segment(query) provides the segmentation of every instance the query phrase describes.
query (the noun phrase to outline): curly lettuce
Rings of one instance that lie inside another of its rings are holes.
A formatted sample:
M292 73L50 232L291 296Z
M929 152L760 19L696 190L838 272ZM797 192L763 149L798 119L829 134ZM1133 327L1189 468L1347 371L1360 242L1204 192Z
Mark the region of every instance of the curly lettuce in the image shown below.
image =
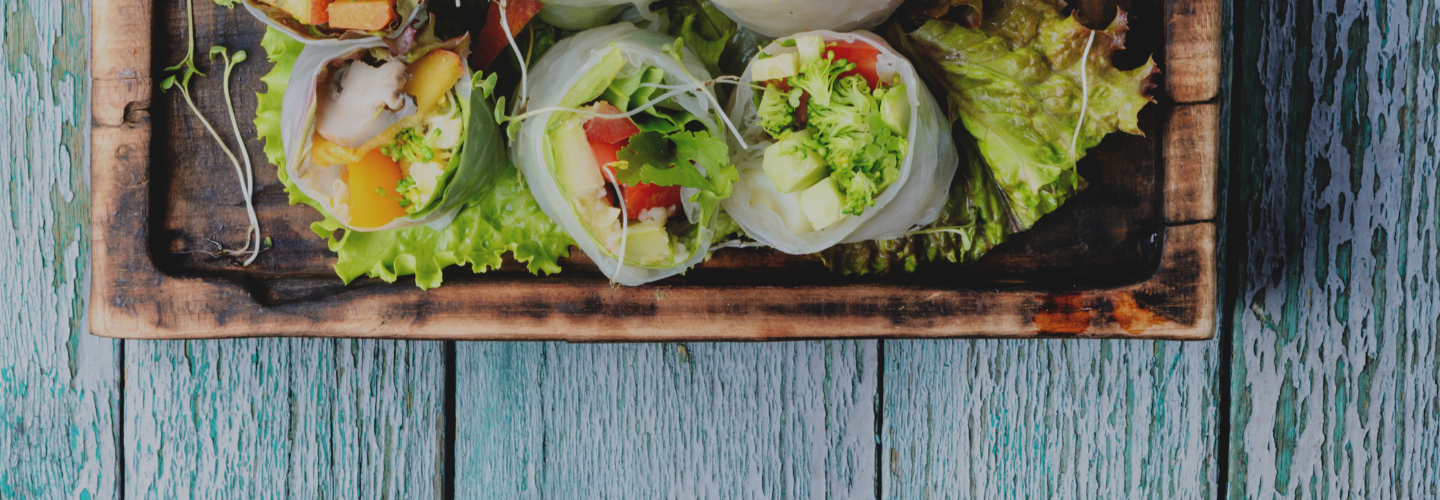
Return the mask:
M468 202L452 223L440 231L421 226L388 231L365 232L341 231L342 225L330 215L310 226L313 232L328 240L328 247L337 254L336 273L346 284L362 276L393 282L401 276L414 275L417 286L425 290L442 285L442 269L452 265L469 265L476 274L500 267L504 252L510 252L515 260L526 263L529 272L551 274L561 271L557 259L568 256L572 241L567 234L543 214L514 166L506 166L491 192ZM271 28L261 42L274 68L262 78L268 90L259 94L255 123L258 135L265 143L264 153L278 167L278 175L286 190L291 204L305 204L324 214L317 202L305 196L286 175L279 126L284 89L289 82L292 67L304 45ZM481 117L488 117L489 113L477 113Z
M962 122L967 133L957 131L957 143L962 154L962 171L955 177L949 201L936 222L906 237L837 246L821 254L827 265L840 274L884 273L895 270L914 271L922 260L942 259L961 264L972 263L1013 234L1031 228L1039 218L1054 211L1087 185L1075 171L1076 162L1106 135L1116 131L1142 135L1137 124L1139 110L1154 100L1148 95L1156 69L1153 59L1135 70L1119 71L1110 60L1114 51L1122 49L1127 27L1123 11L1106 30L1091 30L1072 17L1061 16L1060 5L1052 0L1016 0L1002 4L981 21L981 3L972 0L919 2L912 12L932 18L911 34L903 33L892 23L889 38L898 42L927 77L945 89L951 119Z
M1074 168L1078 159L1110 133L1119 131L1143 136L1137 125L1138 111L1150 102L1151 78L1158 70L1152 58L1135 70L1118 70L1111 61L1112 52L1122 49L1128 27L1123 10L1105 31L1088 29L1073 16L1062 16L1057 0L1015 0L1007 3L997 16L984 18L975 29L932 19L901 40L908 51L946 89L951 118L960 120L974 138L996 181L1004 191L1020 228L1026 228L1059 205L1048 187Z
M947 201L936 222L904 237L838 245L819 253L823 262L833 271L843 275L860 274L883 274L894 271L914 272L922 262L933 262L940 259L959 264L969 264L977 261L1012 235L1025 229L1017 226L1016 219L1011 213L1006 194L991 176L989 167L980 156L972 139L960 131L955 131L961 156L961 169L955 176ZM1057 207L1088 185L1072 171L1065 174L1056 182L1047 187L1049 197Z

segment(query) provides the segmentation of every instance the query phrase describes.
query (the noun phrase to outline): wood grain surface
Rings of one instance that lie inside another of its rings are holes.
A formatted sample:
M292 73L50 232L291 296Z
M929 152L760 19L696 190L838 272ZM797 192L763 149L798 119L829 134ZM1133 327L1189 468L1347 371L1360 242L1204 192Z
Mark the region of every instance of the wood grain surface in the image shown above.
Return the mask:
M945 498L1008 499L1041 498L1118 498L1215 499L1218 388L1215 384L1218 342L1187 343L1132 341L971 341L886 341L885 346L880 476L885 499Z
M1235 322L1228 494L1235 498L1435 498L1440 490L1440 246L1439 158L1440 3L1385 0L1370 2L1261 0L1246 2L1236 16L1247 20L1235 37L1239 60L1235 103L1238 187L1233 220L1249 222L1240 239L1245 268L1233 314Z
M0 129L0 212L7 215L0 223L0 295L6 302L0 317L0 498L115 498L119 482L119 389L116 383L119 342L88 335L85 320L90 238L86 136L88 129L87 7L79 2L0 0L0 56Z
M439 498L443 459L444 361L439 343L308 339L255 339L238 341L130 342L125 346L124 498Z
M457 350L456 498L875 498L876 492L876 429L878 352L875 340L754 344L577 345L549 343L461 343Z

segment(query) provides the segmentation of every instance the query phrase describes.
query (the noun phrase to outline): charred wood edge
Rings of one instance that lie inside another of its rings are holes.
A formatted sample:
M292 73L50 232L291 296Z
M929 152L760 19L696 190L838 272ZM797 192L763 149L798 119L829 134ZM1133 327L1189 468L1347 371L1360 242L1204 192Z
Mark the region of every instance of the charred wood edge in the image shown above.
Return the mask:
M136 339L301 336L459 340L561 340L591 342L702 340L762 341L837 338L1049 337L1033 322L1042 304L1064 294L1041 292L983 292L894 285L859 285L842 288L730 287L647 287L607 292L588 283L537 283L518 296L509 284L482 284L422 292L410 287L376 287L314 301L270 307L258 303L244 284L164 275L148 253L150 123L149 118L151 1L96 0L92 10L92 150L92 252L94 275L91 298L91 332L99 336ZM1209 140L1202 137L1185 149L1161 142L1162 181L1157 190L1209 193L1212 212L1170 214L1168 196L1162 260L1155 275L1145 282L1111 289L1079 292L1080 314L1091 314L1089 325L1065 338L1123 338L1205 340L1214 337L1217 284L1213 173L1207 177L1211 185L1191 190L1197 176L1170 175L1173 164L1208 150L1211 164L1218 154L1218 122L1211 121ZM1110 314L1116 303L1136 304L1139 297L1152 323L1140 332L1125 331ZM1194 113L1189 105L1169 108L1167 127L1183 126ZM1167 32L1186 25L1187 14L1167 7ZM1219 58L1219 22L1214 22L1214 58ZM1192 168L1215 170L1203 161ZM1191 4L1219 4L1205 0Z

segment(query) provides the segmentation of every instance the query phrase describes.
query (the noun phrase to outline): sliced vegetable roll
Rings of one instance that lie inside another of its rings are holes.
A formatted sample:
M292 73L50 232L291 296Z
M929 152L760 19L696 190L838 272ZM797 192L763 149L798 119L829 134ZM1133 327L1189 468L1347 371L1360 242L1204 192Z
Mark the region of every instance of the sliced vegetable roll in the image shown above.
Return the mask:
M462 39L430 44L397 58L382 41L372 40L337 46L307 46L297 59L284 98L281 126L286 158L287 173L304 194L319 202L328 213L349 229L360 231L387 230L423 224L444 227L460 207L493 185L495 175L504 165L503 143L485 92L475 90L465 62L468 42Z
M542 20L551 25L570 30L584 30L608 24L618 16L626 7L635 6L642 15L654 17L648 9L653 0L540 0L544 6L538 15Z
M353 40L369 38L398 38L410 24L417 20L424 20L426 0L244 0L245 8L258 19L300 41L310 44L335 44Z
M723 202L726 210L748 234L760 242L792 254L814 253L838 243L894 237L935 219L943 205L959 161L948 124L936 102L908 62L883 41L869 32L842 33L819 30L782 39L765 48L749 65L741 79L765 90L740 87L732 100L730 117L750 145L747 149L732 148L732 159L739 167L739 179L732 197Z
M532 69L528 105L517 109L518 135L513 136L511 154L543 210L572 236L582 250L616 283L633 286L679 274L703 259L711 244L721 200L729 195L736 173L730 163L719 106L705 82L711 78L701 62L676 39L622 23L586 31L556 44Z
M901 4L903 0L713 0L715 5L744 27L769 37L780 37L810 30L829 30L845 31L874 28Z

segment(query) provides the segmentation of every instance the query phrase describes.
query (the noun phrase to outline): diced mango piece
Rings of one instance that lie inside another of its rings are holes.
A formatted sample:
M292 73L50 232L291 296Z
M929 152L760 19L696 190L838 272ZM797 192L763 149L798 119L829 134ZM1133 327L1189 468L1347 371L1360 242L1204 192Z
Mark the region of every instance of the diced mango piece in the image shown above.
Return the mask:
M408 128L420 125L428 114L465 73L459 55L452 51L437 48L407 67L407 72L413 76L406 85L405 92L415 97L417 106L416 114L399 121L383 132L356 149L363 155L383 145L391 144L398 133Z
M369 31L382 30L392 22L396 16L394 6L395 0L336 0L328 6L329 24L331 28L340 29Z
M405 92L416 97L417 116L425 116L440 100L465 74L459 55L451 50L438 49L430 52L407 67L407 71L412 77L406 86Z
M382 226L407 213L399 204L399 194L394 191L401 177L401 170L395 162L376 149L371 151L360 160L347 166L350 194L350 225L357 227L370 228Z
M348 148L329 141L316 134L312 140L312 149L311 160L314 164L327 166L332 165L346 165L360 161L363 155L361 150L354 148Z
M299 22L310 25L319 25L326 24L329 20L327 8L333 0L261 0L262 2L270 4L288 13Z

